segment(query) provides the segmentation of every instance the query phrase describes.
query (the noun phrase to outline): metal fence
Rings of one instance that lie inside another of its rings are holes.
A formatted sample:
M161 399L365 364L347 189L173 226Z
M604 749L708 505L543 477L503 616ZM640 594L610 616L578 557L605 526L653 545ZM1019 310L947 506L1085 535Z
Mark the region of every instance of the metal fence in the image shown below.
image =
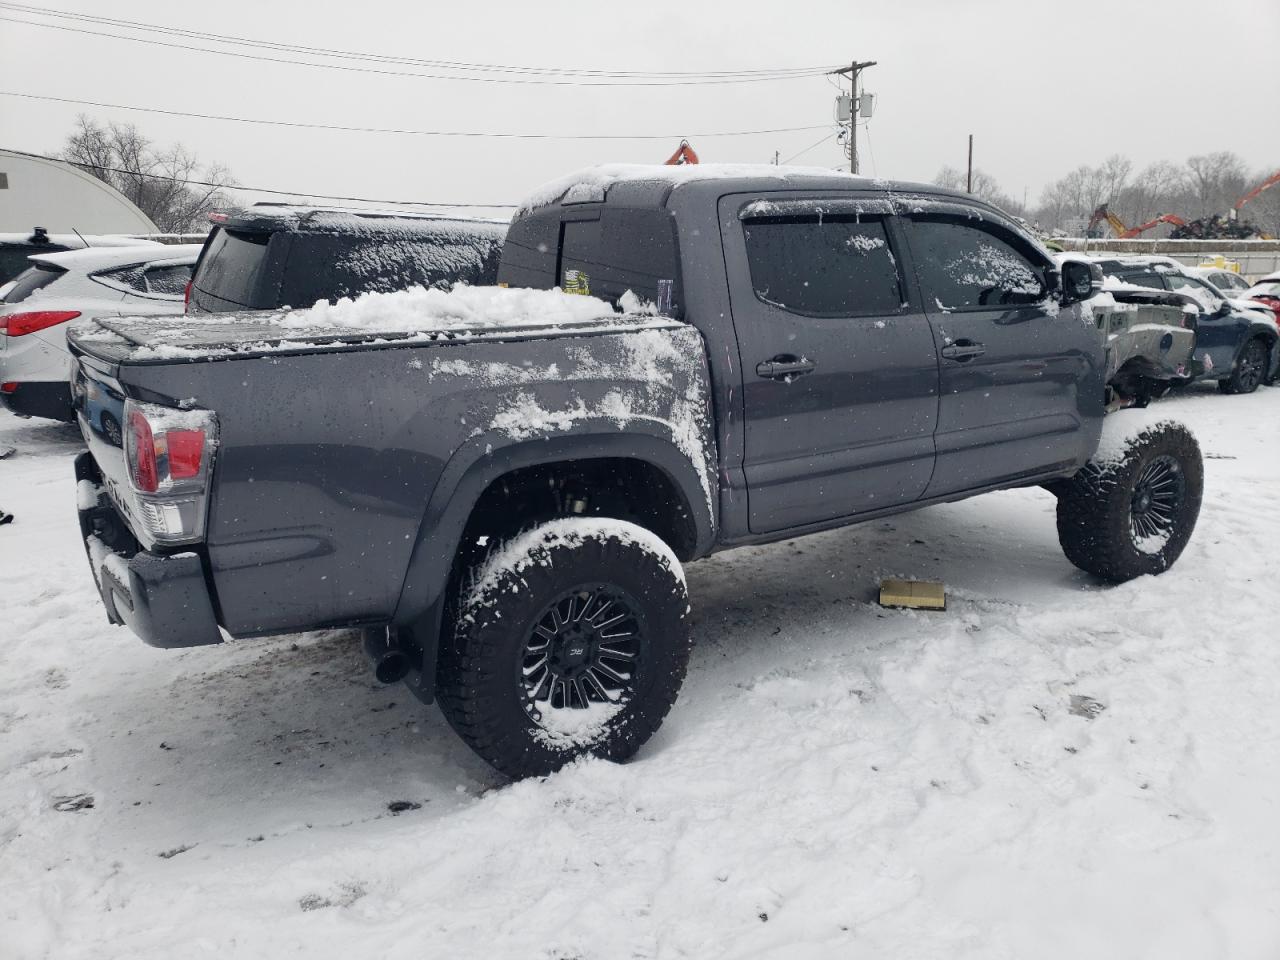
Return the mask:
M1111 253L1122 255L1159 255L1171 257L1189 266L1195 266L1219 256L1239 264L1241 274L1250 279L1280 271L1280 240L1201 240L1056 238L1063 249L1074 252Z

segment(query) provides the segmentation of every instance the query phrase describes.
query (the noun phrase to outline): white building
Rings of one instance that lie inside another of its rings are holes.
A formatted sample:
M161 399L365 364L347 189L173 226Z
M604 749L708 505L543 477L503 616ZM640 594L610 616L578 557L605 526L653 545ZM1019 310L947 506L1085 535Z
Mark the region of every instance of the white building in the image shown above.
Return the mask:
M23 153L0 149L0 233L29 233L36 227L43 227L51 233L114 234L159 234L157 226L135 205L116 189L69 164Z

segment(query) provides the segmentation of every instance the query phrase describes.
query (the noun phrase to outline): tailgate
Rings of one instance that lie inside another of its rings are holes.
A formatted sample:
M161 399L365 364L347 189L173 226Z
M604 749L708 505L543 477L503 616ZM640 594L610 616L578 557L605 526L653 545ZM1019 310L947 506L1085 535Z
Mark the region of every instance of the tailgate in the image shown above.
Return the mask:
M142 526L126 493L128 489L128 476L123 445L123 434L125 394L112 366L81 354L73 354L71 386L73 408L81 433L102 477L102 485L117 511L136 538L141 539Z

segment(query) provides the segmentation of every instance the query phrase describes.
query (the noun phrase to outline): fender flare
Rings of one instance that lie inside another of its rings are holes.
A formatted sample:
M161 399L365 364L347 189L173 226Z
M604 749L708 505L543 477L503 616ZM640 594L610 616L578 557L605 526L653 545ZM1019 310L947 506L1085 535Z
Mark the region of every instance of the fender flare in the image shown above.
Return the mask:
M493 481L514 470L556 462L610 458L624 458L645 462L662 471L681 495L695 527L694 557L709 553L715 539L716 521L694 464L654 422L637 419L622 431L611 421L585 421L575 425L577 432L517 441L493 431L469 439L453 455L443 469L425 507L392 622L413 648L414 660L421 654L420 669L413 670L405 681L418 698L429 703L434 695L436 655L448 581L465 526L477 501ZM714 483L714 466L708 463L708 483Z

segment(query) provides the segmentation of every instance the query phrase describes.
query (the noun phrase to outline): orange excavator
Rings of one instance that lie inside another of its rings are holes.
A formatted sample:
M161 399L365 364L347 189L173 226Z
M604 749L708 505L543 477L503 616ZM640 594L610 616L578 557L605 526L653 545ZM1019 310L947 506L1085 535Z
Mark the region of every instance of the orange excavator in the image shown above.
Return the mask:
M673 155L665 161L664 165L673 165L698 164L699 160L698 156L686 139L682 141Z
M1246 204L1257 197L1266 190L1276 185L1280 184L1280 172L1279 170L1252 190L1235 202L1234 209L1238 211Z
M1087 232L1091 235L1096 226L1104 221L1109 225L1118 239L1134 239L1147 230L1161 223L1168 223L1178 226L1186 226L1186 221L1176 215L1170 214L1163 214L1147 222L1135 227L1128 227L1113 213L1108 210L1108 206L1104 203L1097 208L1092 214L1087 227Z

